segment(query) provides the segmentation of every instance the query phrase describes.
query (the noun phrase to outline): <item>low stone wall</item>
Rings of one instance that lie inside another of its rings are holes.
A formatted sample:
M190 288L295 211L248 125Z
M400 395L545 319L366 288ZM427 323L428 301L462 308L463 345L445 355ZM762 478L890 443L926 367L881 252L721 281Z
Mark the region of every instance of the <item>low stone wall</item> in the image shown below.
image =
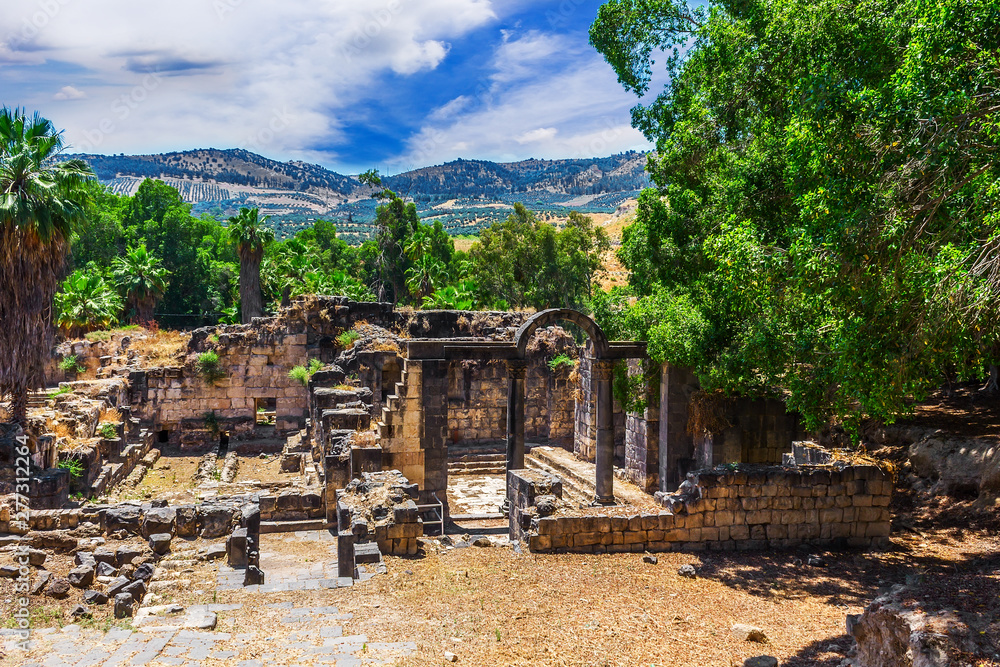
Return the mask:
M879 547L888 544L892 480L875 466L850 466L839 470L830 468L801 468L792 470L776 467L729 471L711 470L690 474L678 494L657 494L666 506L663 512L618 516L604 514L541 516L520 497L538 484L521 470L508 472L508 493L514 494L510 504L527 509L511 513L511 536L525 538L531 551L601 553L688 550L738 550L793 547L802 544L839 547Z

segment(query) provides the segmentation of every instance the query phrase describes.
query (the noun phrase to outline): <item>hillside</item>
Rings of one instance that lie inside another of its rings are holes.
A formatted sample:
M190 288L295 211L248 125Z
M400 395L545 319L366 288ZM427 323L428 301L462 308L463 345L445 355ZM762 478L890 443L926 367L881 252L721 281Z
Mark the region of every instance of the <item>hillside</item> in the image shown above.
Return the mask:
M279 236L291 234L319 218L334 219L347 239L358 243L370 234L376 204L355 177L342 175L321 166L298 162L278 162L244 150L203 149L155 155L72 155L89 162L100 180L118 194L133 194L145 178L157 178L177 188L184 200L194 205L195 212L226 218L243 206L257 206L273 220ZM564 217L569 210L608 214L650 183L644 171L646 155L633 152L603 158L560 160L529 160L513 163L461 160L386 177L385 184L416 203L422 219L440 221L452 234L472 234L507 215L517 201L549 218Z

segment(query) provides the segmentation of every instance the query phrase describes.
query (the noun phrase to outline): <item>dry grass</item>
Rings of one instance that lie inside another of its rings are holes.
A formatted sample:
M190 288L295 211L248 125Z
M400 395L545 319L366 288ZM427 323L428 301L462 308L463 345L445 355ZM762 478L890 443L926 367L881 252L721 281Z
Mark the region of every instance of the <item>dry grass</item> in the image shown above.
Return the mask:
M382 351L400 353L401 349L398 343L393 340L377 341L373 348L377 351Z
M139 354L147 359L147 366L152 367L180 365L187 350L189 334L175 331L159 331L154 333L146 331L144 336L136 336L132 343L131 348L136 350Z
M105 407L101 409L99 416L99 424L110 423L120 423L122 420L122 415L119 409L114 407Z

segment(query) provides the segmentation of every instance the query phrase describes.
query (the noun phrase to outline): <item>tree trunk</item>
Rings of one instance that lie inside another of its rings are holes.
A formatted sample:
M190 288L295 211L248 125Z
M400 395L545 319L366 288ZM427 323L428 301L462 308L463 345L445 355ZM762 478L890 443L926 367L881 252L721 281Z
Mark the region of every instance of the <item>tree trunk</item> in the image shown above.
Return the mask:
M20 390L13 393L11 400L11 404L12 420L22 426L26 424L26 418L28 399L27 390Z
M242 324L249 324L253 318L262 316L262 298L260 284L260 268L263 252L262 248L258 251L251 250L241 254L240 279L241 318Z

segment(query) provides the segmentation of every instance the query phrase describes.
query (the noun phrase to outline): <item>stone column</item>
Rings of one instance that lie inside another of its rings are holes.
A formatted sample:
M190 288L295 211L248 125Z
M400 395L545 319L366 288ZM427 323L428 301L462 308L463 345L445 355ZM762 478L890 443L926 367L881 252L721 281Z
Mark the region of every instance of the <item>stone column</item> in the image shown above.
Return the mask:
M512 359L507 361L508 379L507 426L507 442L506 471L524 469L525 445L525 383L527 367L527 361L523 359Z
M605 359L594 359L592 375L595 389L597 430L596 439L596 478L595 483L596 491L595 504L606 505L615 505L613 488L615 443L614 438L612 381L614 361Z

